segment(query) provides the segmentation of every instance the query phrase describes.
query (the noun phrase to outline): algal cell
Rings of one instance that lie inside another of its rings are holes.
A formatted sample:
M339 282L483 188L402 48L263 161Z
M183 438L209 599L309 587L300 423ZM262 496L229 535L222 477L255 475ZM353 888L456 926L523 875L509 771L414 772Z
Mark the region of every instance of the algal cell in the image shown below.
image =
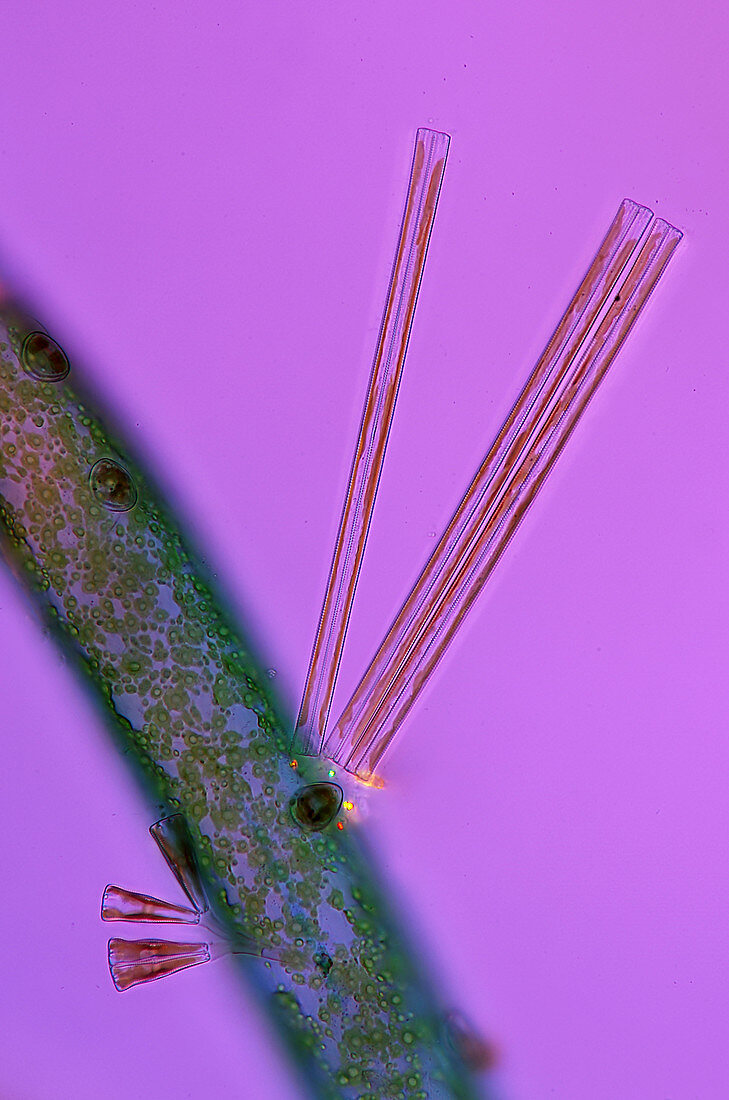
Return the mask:
M122 465L111 459L101 459L95 463L90 472L89 481L92 489L98 501L108 510L120 512L130 510L137 501L137 492L130 474Z
M35 331L26 336L21 349L21 358L26 372L36 380L44 382L58 382L64 379L68 374L70 369L69 362L65 354L58 344L46 334L39 331Z

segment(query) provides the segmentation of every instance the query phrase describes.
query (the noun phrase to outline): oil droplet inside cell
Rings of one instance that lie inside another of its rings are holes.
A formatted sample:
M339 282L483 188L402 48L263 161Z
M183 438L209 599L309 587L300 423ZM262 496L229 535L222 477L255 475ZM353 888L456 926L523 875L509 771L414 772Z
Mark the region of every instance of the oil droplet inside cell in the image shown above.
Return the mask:
M303 788L293 800L291 806L292 815L298 824L310 831L319 831L326 827L336 816L342 804L343 798L343 789L332 783L316 783Z
M90 485L98 501L106 508L112 511L126 511L133 507L137 499L137 492L130 474L122 465L110 459L101 459L95 463L90 472L89 479Z
M62 380L68 375L70 368L69 362L65 354L58 344L44 332L34 331L27 335L23 342L21 353L21 358L26 372L37 380L45 382L57 382Z

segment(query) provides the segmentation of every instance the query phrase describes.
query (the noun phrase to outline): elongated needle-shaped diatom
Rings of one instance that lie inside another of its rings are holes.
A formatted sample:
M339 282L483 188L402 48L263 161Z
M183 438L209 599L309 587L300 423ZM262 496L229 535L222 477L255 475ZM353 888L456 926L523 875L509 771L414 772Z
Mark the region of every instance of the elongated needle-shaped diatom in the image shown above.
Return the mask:
M486 581L636 319L682 236L679 231L628 199L621 206L580 286L424 569L326 741L324 753L366 781L371 778L413 704Z
M316 754L320 749L326 726L383 464L434 219L450 140L447 134L426 129L417 130L411 175L394 263L362 419L320 619L295 729L294 751Z

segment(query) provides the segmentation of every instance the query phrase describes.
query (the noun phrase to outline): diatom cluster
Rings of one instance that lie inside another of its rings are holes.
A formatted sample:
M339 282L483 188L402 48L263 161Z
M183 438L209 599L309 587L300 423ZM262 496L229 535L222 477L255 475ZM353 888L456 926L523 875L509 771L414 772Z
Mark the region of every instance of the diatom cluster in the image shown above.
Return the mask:
M255 993L271 1017L314 1096L381 1100L475 1096L473 1079L444 1026L443 1014L382 895L359 830L351 777L316 759L290 757L290 729L280 716L269 679L252 654L250 644L225 611L209 577L144 470L106 425L78 381L75 365L39 323L7 300L0 310L0 528L3 553L81 669L103 707L119 745L142 778L156 816L183 815L212 909Z
M191 903L191 909L109 885L104 893L102 919L190 924L221 938L272 1018L314 1096L366 1100L442 1100L475 1096L471 1069L490 1067L490 1052L458 1013L443 1013L381 893L357 823L355 775L367 782L492 571L640 313L681 239L681 232L633 201L624 199L576 293L439 542L333 730L326 734L329 710L392 417L449 142L440 132L419 129L398 249L325 599L298 718L293 725L280 716L270 682L150 478L98 415L66 353L40 325L7 300L0 305L0 540L6 557L92 685L123 751L143 779L158 821L151 831ZM111 939L108 960L119 990L207 961L221 950L211 943Z

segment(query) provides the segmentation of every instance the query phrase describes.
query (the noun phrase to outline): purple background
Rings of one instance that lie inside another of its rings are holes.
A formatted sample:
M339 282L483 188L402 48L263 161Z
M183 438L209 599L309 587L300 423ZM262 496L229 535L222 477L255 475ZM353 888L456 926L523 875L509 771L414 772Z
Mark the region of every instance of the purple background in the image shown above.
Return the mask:
M5 263L31 291L38 312L69 349L82 350L99 387L181 497L199 538L247 616L293 710L304 680L396 239L416 126L445 128L454 137L337 699L345 700L550 334L623 196L645 203L686 231L684 244L484 595L383 769L390 785L372 802L371 827L390 880L447 992L501 1047L504 1098L723 1100L729 1090L727 619L727 348L726 55L725 5L478 3L131 3L5 0L0 78L0 239ZM170 876L146 832L150 817L77 683L4 571L0 573L0 646L3 744L0 951L0 1096L5 1100L218 1096L295 1099L299 1090L224 962L119 997L109 982L98 900L107 881L170 897Z

